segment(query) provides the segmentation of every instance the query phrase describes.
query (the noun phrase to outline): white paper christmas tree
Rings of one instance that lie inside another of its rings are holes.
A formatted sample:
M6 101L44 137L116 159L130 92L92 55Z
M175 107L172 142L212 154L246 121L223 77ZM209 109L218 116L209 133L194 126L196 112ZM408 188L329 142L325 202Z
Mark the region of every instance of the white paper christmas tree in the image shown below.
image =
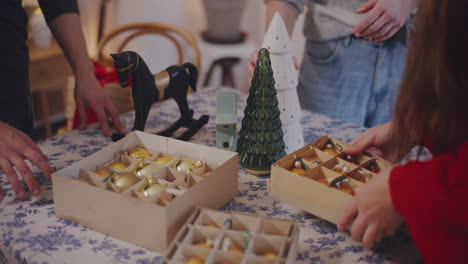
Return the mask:
M276 13L271 21L263 42L262 47L268 49L270 53L270 58L277 91L278 106L281 112L280 118L282 123L282 127L284 134L284 142L286 146L286 151L288 154L304 146L304 139L301 124L300 126L301 111L296 88L298 83L298 74L293 62L291 50L291 42L285 25L279 13Z

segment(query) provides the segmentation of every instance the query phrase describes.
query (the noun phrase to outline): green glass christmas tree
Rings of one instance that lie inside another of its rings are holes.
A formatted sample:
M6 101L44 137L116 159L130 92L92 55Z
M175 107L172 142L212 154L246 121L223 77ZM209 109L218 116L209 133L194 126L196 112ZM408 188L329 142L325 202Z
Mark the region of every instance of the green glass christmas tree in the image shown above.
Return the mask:
M268 49L262 48L259 53L247 101L247 105L244 111L244 116L237 146L237 151L240 156L240 162L244 169L250 173L257 175L266 175L270 173L272 164L286 155L283 137L282 124L280 118L280 112L276 95L277 94L270 61Z

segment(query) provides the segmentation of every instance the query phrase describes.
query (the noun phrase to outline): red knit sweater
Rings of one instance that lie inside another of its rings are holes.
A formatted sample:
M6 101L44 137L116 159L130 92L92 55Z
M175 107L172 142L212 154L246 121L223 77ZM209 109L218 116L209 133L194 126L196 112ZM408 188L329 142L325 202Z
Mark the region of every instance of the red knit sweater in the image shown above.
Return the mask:
M423 258L426 263L467 263L468 245L468 141L456 152L448 152L435 155L431 160L423 162L413 162L393 168L389 180L390 190L394 206L405 219L412 237Z

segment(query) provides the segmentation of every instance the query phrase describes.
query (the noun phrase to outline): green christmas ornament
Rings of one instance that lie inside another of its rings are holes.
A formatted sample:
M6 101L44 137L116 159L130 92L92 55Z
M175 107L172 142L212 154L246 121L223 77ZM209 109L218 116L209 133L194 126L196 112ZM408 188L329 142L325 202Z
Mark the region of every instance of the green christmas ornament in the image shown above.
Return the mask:
M253 79L252 80L246 107L244 111L244 116L237 146L241 164L247 172L257 175L265 175L270 174L272 164L286 155L283 137L282 124L280 118L280 112L276 95L277 94L270 61L268 49L262 48L259 53Z

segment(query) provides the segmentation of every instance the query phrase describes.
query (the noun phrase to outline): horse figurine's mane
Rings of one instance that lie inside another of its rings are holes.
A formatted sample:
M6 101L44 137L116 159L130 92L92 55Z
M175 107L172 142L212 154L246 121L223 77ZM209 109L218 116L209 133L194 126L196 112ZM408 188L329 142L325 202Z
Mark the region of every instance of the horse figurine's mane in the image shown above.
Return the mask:
M208 122L209 117L204 115L199 119L193 119L193 111L188 107L187 96L190 86L195 92L198 73L197 69L192 63L185 63L181 65L174 65L167 68L157 74L153 75L144 61L136 52L130 51L126 51L118 54L111 54L120 83L122 87L128 86L131 76L132 80L132 95L135 111L135 119L132 131L137 130L144 131L150 108L153 103L167 99L172 98L176 101L181 113L181 117L169 128L156 134L164 136L171 136L175 131L181 127L189 128L177 139L187 140L191 137L202 127ZM116 141L123 137L121 134L113 134L112 140Z

